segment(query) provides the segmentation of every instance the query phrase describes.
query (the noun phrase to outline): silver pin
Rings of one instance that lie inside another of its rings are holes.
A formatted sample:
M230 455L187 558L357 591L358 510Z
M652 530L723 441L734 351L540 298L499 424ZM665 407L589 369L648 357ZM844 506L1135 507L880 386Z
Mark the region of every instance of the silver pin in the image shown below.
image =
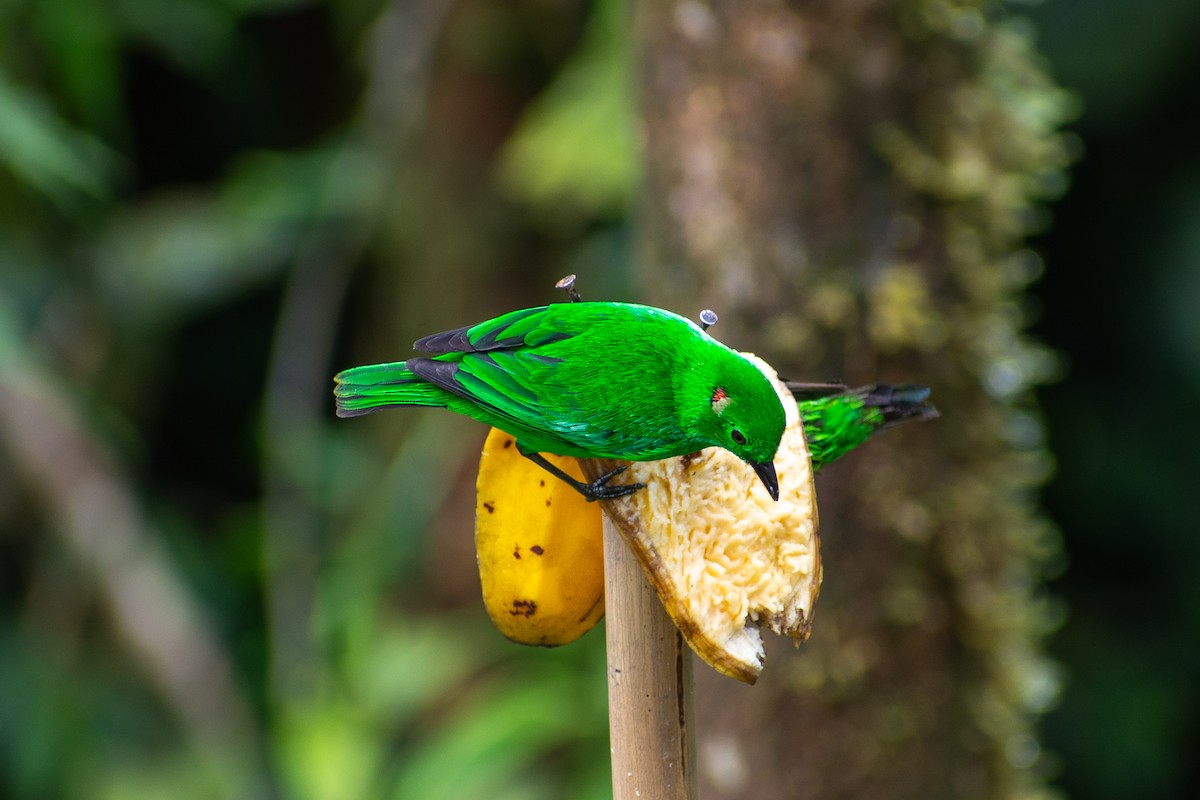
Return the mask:
M706 330L718 321L718 316L712 309L705 309L700 312L699 318L702 330Z
M555 284L555 288L561 289L565 291L568 297L570 302L581 302L581 296L575 287L576 275L571 274L562 278Z

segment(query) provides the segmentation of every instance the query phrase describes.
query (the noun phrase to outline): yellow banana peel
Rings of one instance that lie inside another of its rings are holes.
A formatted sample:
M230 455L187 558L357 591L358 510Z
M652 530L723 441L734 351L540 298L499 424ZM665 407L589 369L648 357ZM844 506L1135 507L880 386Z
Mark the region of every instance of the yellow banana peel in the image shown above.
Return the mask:
M604 616L603 536L600 508L588 502L574 490L519 453L512 435L493 428L484 443L477 480L476 547L483 596L488 614L501 633L513 641L528 645L557 646L577 640ZM576 459L544 453L547 459L577 479L584 477Z

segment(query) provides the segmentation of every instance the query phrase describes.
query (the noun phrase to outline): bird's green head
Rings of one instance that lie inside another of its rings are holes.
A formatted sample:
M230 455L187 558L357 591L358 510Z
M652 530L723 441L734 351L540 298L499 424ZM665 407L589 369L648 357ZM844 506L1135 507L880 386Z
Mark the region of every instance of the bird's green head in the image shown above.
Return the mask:
M701 426L713 444L725 448L752 466L774 499L778 499L778 484L773 463L786 424L785 413L776 389L756 366L738 355L718 373L713 384L704 387L706 407L701 413Z

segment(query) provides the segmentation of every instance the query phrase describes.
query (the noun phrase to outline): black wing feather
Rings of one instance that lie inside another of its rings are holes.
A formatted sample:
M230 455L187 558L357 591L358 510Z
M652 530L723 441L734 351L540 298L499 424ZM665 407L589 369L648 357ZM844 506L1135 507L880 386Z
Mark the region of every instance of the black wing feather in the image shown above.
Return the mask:
M413 358L406 362L407 368L418 377L441 388L468 399L475 400L458 382L455 377L460 367L459 362L449 361L442 361L425 358Z
M416 351L438 355L462 352L470 352L476 349L471 343L468 334L471 328L470 326L427 336L416 341L413 346Z
M841 382L800 382L788 380L784 380L785 386L798 401L814 400L835 395L839 395L851 391L851 387Z

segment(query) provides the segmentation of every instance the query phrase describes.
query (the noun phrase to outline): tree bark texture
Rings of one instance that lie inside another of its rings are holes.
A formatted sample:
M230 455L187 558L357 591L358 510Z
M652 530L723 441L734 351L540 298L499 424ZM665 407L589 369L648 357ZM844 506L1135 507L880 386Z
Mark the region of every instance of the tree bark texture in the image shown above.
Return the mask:
M1059 187L1068 156L1060 133L1068 103L1043 72L1023 30L992 3L869 0L792 3L685 0L635 3L633 19L645 174L640 261L648 300L693 316L706 305L721 314L713 333L734 347L753 349L792 379L930 384L943 418L886 434L817 477L826 576L811 639L796 651L775 638L759 685L745 688L701 666L697 669L698 758L704 798L942 798L1035 797L1043 793L1047 761L1037 743L1035 720L1054 698L1057 677L1040 646L1056 615L1038 582L1059 555L1056 535L1036 510L1035 491L1050 467L1030 389L1053 369L1053 358L1025 336L1021 292L1041 267L1023 241L1040 221L1037 203Z

